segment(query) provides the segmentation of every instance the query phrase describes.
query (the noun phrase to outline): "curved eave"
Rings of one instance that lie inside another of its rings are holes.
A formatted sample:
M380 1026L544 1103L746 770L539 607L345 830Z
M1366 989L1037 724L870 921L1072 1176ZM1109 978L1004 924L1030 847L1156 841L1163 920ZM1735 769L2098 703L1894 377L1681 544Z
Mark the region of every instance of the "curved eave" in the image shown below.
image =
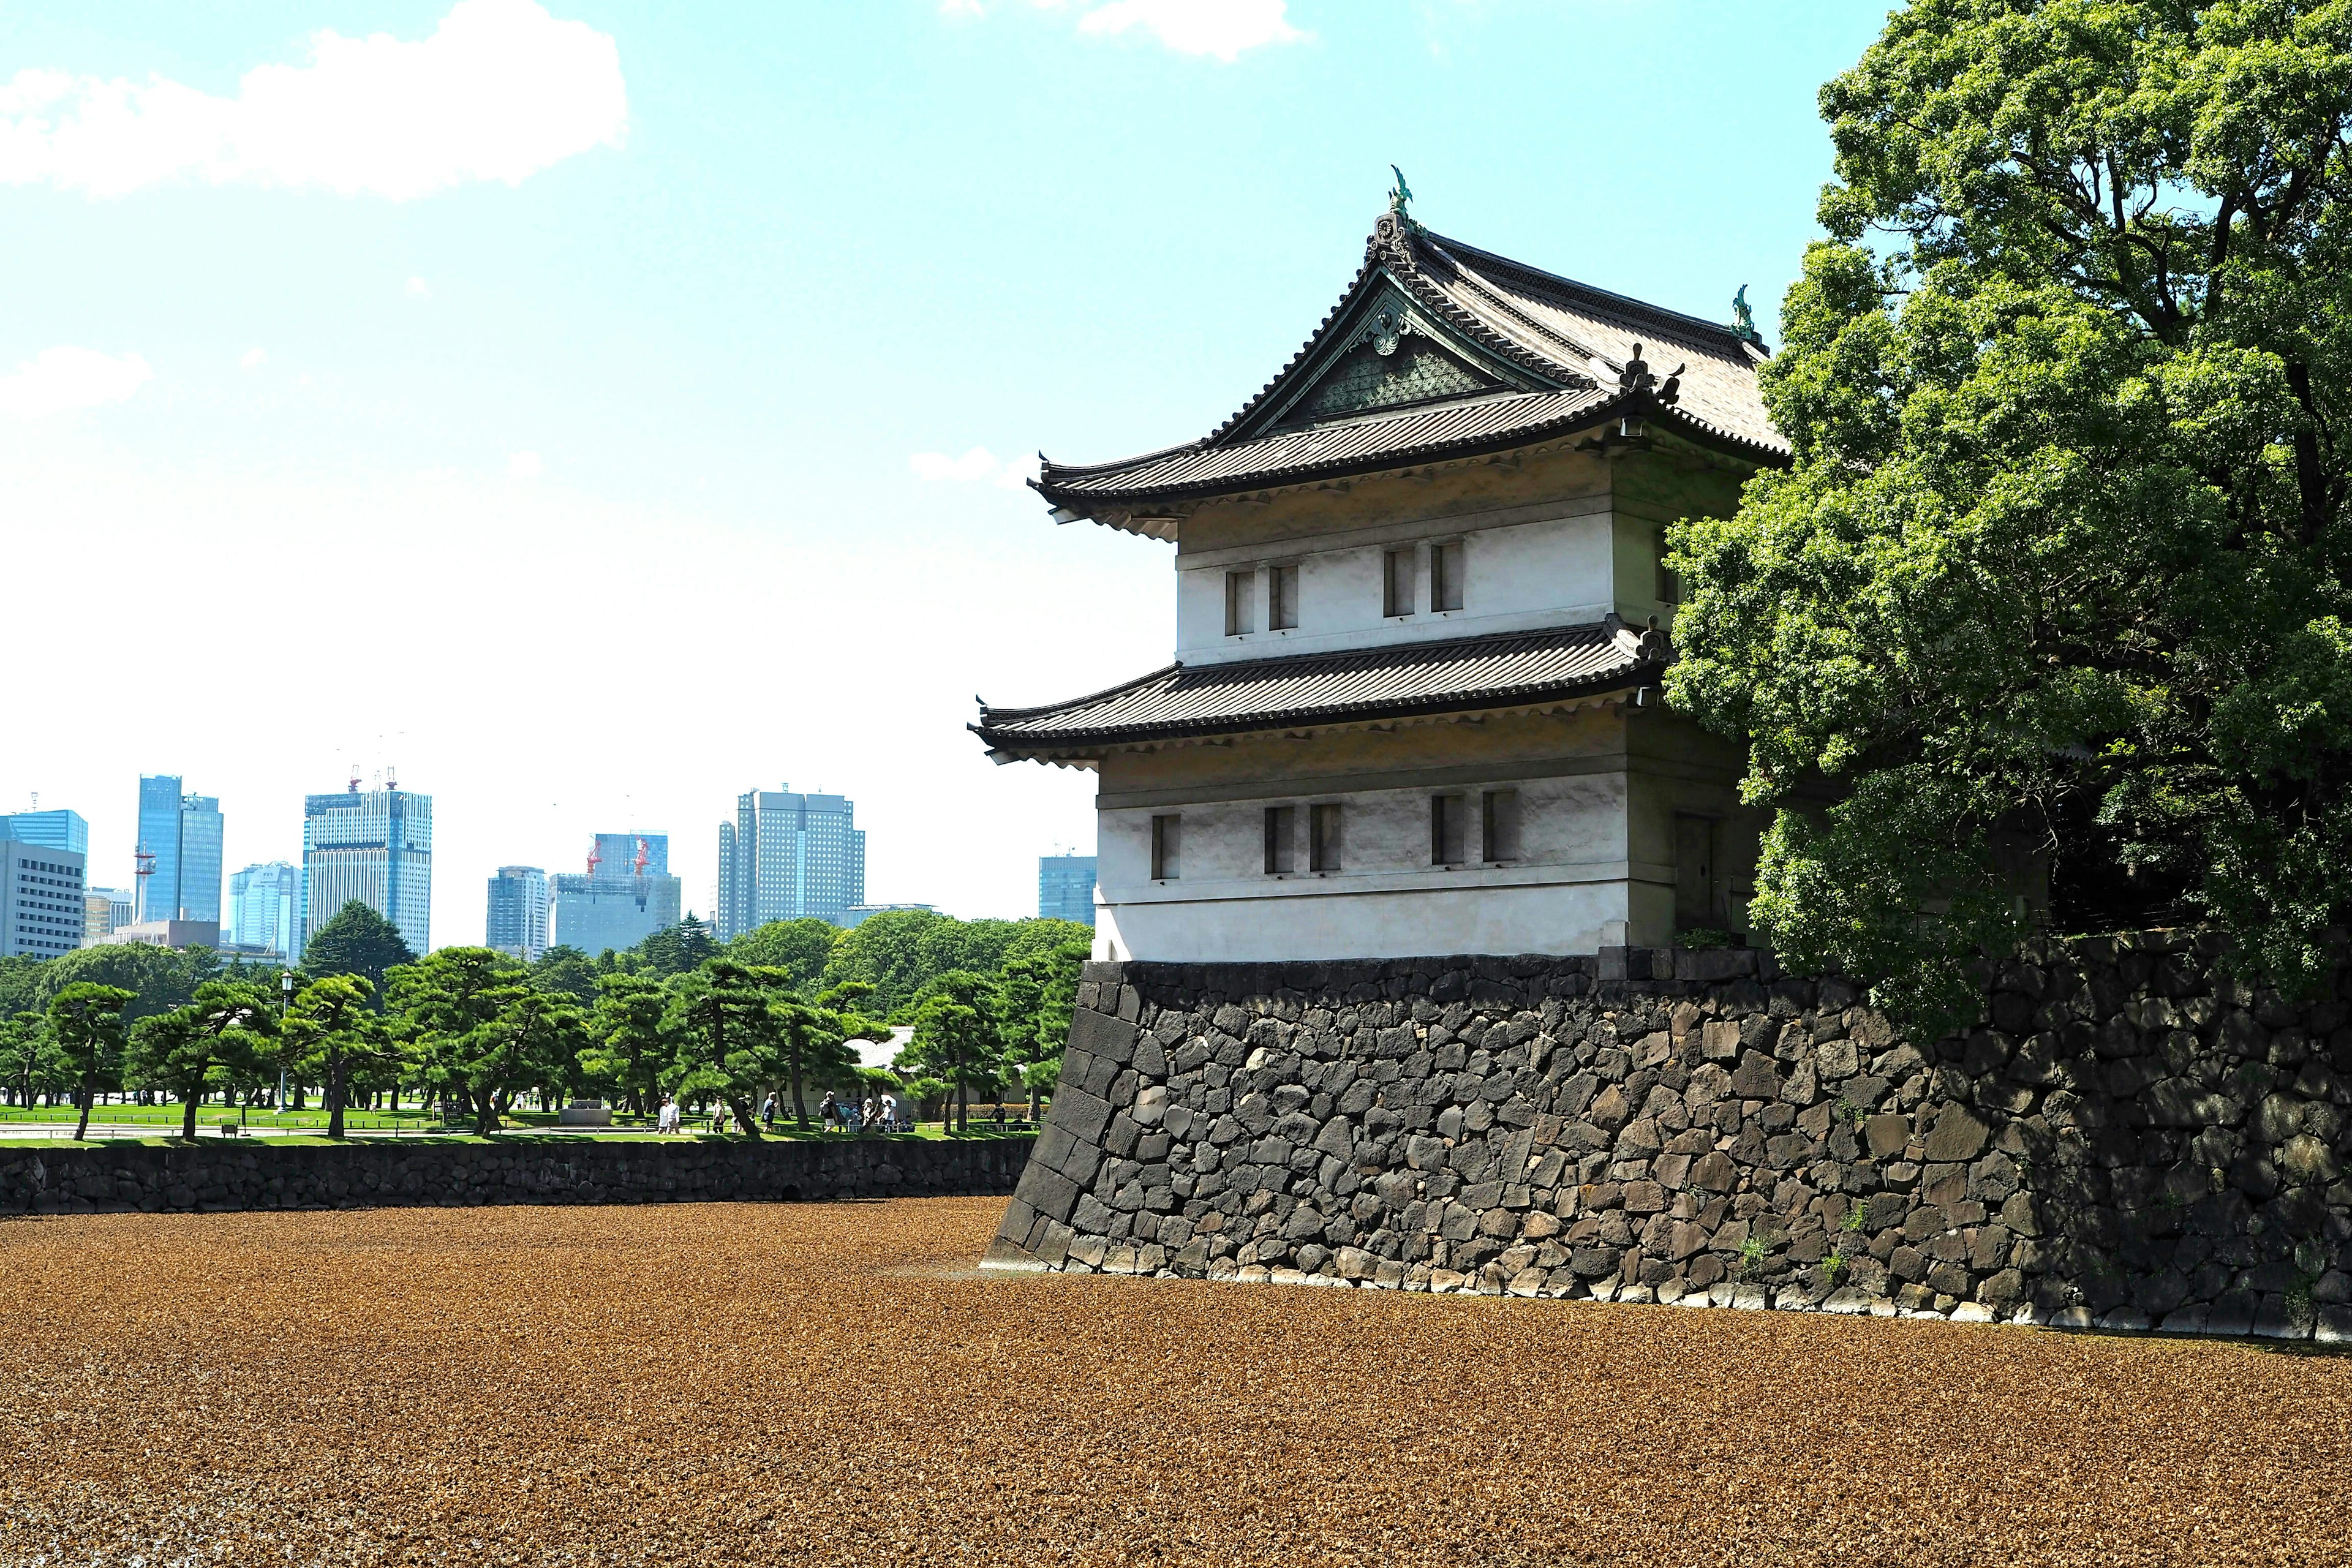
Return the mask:
M1696 444L1760 466L1786 467L1792 458L1788 448L1741 437L1688 415L1646 393L1627 393L1563 418L1468 440L1434 442L1357 458L1259 471L1232 477L1126 489L1076 489L1056 481L1066 478L1092 478L1206 447L1211 442L1196 442L1116 463L1084 468L1053 467L1030 483L1062 512L1156 537L1174 539L1174 529L1137 524L1172 525L1174 519L1137 519L1129 513L1154 505L1238 495L1320 480L1357 478L1434 461L1498 455L1544 441L1570 437L1629 416L1651 420Z
M1008 760L1055 760L1082 757L1125 747L1457 715L1484 714L1603 696L1656 684L1666 667L1661 661L1643 660L1590 679L1545 682L1398 701L1325 705L1207 721L1173 721L1092 731L1071 731L1042 735L996 728L983 721L966 728Z

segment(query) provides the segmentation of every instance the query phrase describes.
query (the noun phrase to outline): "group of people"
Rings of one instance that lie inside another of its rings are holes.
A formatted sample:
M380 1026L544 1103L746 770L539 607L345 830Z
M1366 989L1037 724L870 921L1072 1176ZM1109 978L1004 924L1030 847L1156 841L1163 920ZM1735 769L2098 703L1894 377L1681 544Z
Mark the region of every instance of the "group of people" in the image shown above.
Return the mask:
M845 1100L832 1090L825 1091L818 1109L819 1120L828 1131L912 1131L915 1125L911 1107L903 1107L898 1096L887 1092ZM656 1111L656 1132L663 1135L681 1132L683 1110L675 1098L665 1094ZM773 1131L782 1113L777 1096L772 1090L766 1097L758 1115L765 1130ZM721 1134L730 1130L732 1118L723 1102L709 1116L709 1131Z

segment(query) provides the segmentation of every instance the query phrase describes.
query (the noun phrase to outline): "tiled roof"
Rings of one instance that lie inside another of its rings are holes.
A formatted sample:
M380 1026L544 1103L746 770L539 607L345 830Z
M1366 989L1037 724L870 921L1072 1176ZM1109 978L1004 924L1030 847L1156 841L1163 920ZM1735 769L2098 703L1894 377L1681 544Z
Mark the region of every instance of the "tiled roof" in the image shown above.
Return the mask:
M1354 283L1290 363L1232 418L1198 441L1107 464L1045 464L1037 487L1045 497L1085 516L1148 505L1154 500L1229 493L1504 449L1634 416L1760 462L1784 461L1790 450L1763 407L1755 376L1764 353L1733 329L1583 285L1425 231L1391 215L1381 218ZM1348 346L1359 337L1371 300L1393 286L1462 347L1524 384L1381 413L1335 418L1305 428L1270 429L1278 420L1296 420L1297 393ZM1624 374L1638 347L1653 383L1626 385ZM1681 366L1671 395L1658 384Z
M1189 667L1179 663L1097 694L1042 707L1013 709L983 706L974 731L995 749L1012 752L1066 752L1077 747L1486 709L1632 687L1653 680L1667 655L1663 637L1654 632L1643 637L1614 619L1568 627Z

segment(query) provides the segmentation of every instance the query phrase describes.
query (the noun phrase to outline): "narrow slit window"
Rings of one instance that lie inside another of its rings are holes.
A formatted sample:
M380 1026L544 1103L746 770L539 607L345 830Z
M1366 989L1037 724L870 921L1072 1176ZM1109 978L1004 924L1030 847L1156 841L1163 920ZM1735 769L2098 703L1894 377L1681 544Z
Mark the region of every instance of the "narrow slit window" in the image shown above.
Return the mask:
M1438 795L1431 797L1431 831L1432 864L1443 866L1462 864L1465 858L1465 799L1461 795Z
M1264 813L1264 866L1267 875L1289 874L1296 870L1297 809L1293 806L1266 807Z
M1485 791L1482 803L1482 839L1485 859L1489 862L1515 861L1520 858L1520 793L1514 789Z
M1415 606L1414 552L1409 549L1390 550L1384 552L1383 614L1387 618L1413 615Z
M1342 805L1337 802L1313 805L1309 809L1309 842L1310 870L1319 873L1336 872L1342 868Z
M1224 579L1225 599L1225 631L1228 636L1244 635L1254 631L1255 572L1227 572Z
M1177 879L1181 874L1181 815L1160 815L1152 816L1151 858L1151 876L1154 880Z
M1657 564L1655 598L1661 605L1678 605L1681 602L1681 587L1679 576L1662 556Z
M1432 544L1430 548L1430 596L1432 611L1459 611L1464 605L1464 544L1458 540Z
M1268 600L1268 628L1275 630L1290 629L1297 626L1298 567L1295 564L1272 565L1267 569Z

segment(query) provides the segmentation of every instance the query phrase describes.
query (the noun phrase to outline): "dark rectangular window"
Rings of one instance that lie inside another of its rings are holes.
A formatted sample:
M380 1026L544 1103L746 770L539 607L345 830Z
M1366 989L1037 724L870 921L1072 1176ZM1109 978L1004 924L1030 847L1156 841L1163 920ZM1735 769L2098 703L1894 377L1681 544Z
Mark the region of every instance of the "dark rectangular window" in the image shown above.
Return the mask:
M1520 858L1520 795L1515 788L1486 791L1482 802L1482 832L1483 858L1489 862L1515 861Z
M1431 544L1430 550L1430 601L1432 611L1459 611L1464 605L1464 545L1460 540Z
M1152 816L1151 874L1153 880L1177 879L1181 874L1181 815L1161 815Z
M1267 567L1268 602L1268 628L1276 630L1295 628L1297 625L1298 567L1295 564L1282 564Z
M1436 865L1459 865L1465 859L1465 798L1459 795L1438 795L1431 797L1431 831L1432 862Z
M1225 631L1228 636L1244 635L1255 630L1255 572L1243 571L1225 573Z
M1721 924L1723 916L1717 865L1717 823L1709 817L1678 814L1675 818L1676 879L1675 919L1678 928L1710 927Z
M1269 875L1292 873L1296 868L1297 810L1292 806L1265 807L1264 814L1264 869Z
M1408 616L1415 612L1414 552L1408 548L1385 551L1383 563L1383 616L1391 617Z
M1341 868L1342 847L1342 806L1338 803L1316 804L1309 808L1310 870L1320 873L1335 872Z
M1678 605L1682 601L1679 576L1667 563L1662 552L1656 570L1655 599L1663 605Z

